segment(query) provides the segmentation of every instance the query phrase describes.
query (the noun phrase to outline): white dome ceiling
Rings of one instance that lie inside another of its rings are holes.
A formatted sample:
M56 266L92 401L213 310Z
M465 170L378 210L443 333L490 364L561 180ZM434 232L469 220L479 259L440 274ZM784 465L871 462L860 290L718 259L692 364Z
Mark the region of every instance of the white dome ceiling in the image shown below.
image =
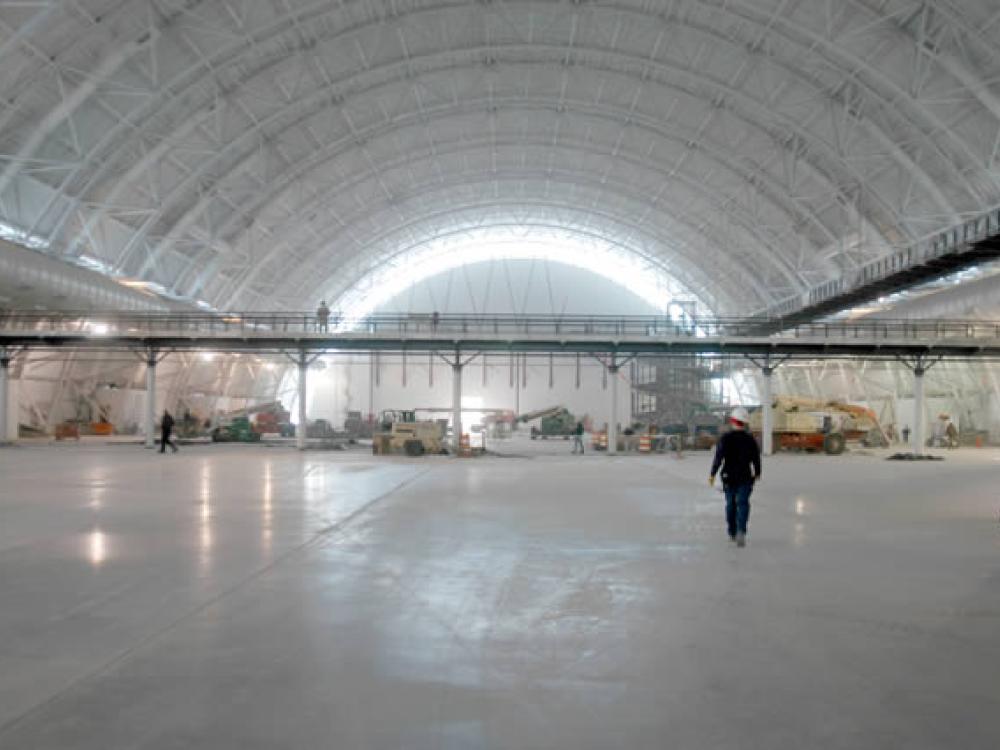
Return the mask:
M994 0L671 0L557 1L339 0L78 0L72 3L0 5L0 219L47 240L52 253L94 257L113 272L158 282L174 292L229 307L296 308L349 288L383 259L457 231L515 224L559 229L633 249L719 312L745 312L797 295L866 261L1000 204L1000 9Z

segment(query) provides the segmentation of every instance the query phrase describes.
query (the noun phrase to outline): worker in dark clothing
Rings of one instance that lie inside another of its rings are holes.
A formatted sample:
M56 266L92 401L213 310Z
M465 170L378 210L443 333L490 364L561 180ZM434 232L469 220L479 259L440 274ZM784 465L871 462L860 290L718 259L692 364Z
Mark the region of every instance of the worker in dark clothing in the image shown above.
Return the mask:
M321 301L316 313L317 319L317 329L321 332L328 332L330 314L330 310L325 301Z
M161 448L160 452L164 453L168 444L172 450L175 454L178 450L177 446L171 439L171 435L175 422L172 416L165 409L161 421Z
M739 547L745 547L750 507L749 499L755 483L761 476L761 465L760 450L754 437L746 429L749 418L747 410L740 407L733 410L730 419L733 429L722 436L717 445L708 484L714 486L715 479L720 470L726 499L726 517L729 537Z
M583 435L585 430L582 422L578 422L573 433L573 446L572 453L583 455L584 453Z

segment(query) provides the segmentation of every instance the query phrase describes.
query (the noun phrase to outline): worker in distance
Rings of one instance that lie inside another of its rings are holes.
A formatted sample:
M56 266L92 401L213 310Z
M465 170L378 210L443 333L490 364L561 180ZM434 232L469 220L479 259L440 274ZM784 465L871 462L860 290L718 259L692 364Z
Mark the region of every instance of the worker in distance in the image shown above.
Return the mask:
M728 418L733 428L721 437L717 445L708 483L712 487L720 470L726 501L726 516L728 536L739 547L745 547L750 508L749 499L755 484L761 477L761 462L759 446L751 433L747 429L750 416L744 407L736 407Z

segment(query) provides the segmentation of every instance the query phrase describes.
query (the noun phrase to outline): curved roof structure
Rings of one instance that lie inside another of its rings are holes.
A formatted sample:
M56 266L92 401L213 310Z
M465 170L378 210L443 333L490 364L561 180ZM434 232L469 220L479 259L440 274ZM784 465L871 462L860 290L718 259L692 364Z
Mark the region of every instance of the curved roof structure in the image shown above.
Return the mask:
M351 291L386 260L457 233L533 225L625 248L717 312L748 312L790 296L1000 203L1000 11L993 0L599 0L274 0L79 0L0 6L0 218L28 236L45 238L52 253L93 258L114 273L156 282L176 293L231 308L295 308Z

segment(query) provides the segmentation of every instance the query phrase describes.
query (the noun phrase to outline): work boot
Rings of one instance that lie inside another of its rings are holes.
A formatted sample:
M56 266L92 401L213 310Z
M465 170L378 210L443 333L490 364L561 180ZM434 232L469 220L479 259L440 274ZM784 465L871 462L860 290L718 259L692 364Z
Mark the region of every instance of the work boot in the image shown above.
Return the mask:
M746 534L741 532L736 535L735 541L737 547L741 548L745 547L746 543Z

